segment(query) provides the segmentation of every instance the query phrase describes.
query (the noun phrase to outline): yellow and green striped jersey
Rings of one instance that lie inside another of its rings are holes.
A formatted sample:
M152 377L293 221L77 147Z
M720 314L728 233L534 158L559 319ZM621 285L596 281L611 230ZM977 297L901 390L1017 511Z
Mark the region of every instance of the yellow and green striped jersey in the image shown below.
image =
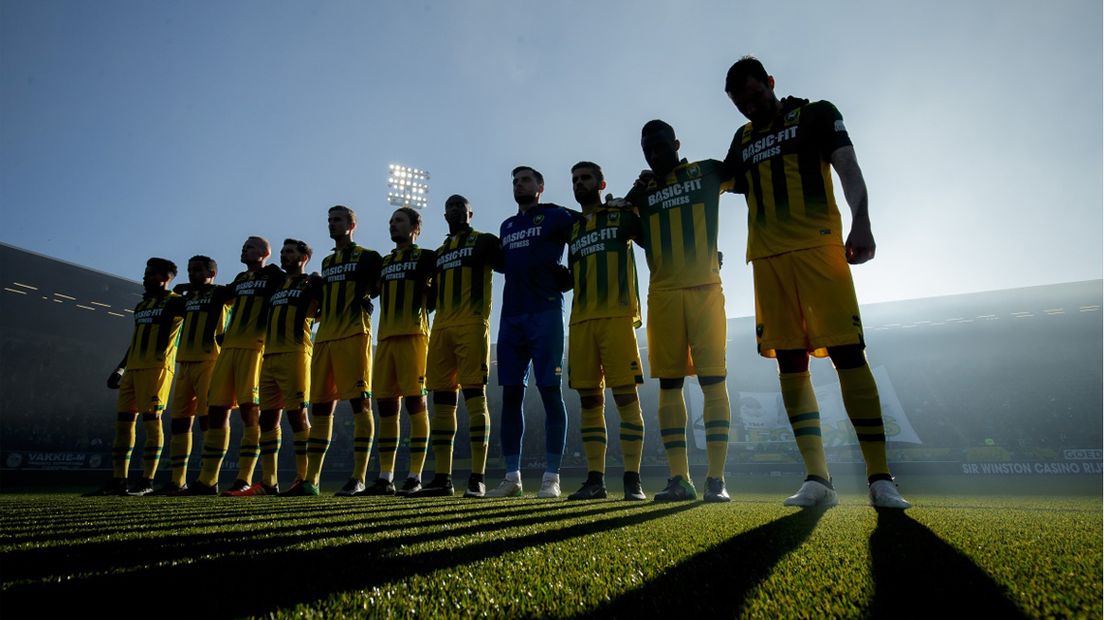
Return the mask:
M171 368L175 362L177 343L184 313L184 299L179 295L168 291L152 295L146 295L134 310L135 327L126 360L126 368L131 370L157 368Z
M222 347L255 350L259 351L263 349L267 321L269 297L283 281L284 273L274 265L269 265L256 272L243 272L237 275L232 283L227 286L228 292L233 300L230 313L230 318L225 333Z
M418 334L429 335L428 311L433 277L436 266L436 252L413 245L403 250L396 249L383 259L380 287L380 319L379 340L393 336Z
M712 159L689 163L684 159L664 179L654 178L644 189L631 193L633 205L638 208L642 229L642 242L651 272L650 287L656 290L678 289L720 283L717 241L719 222L719 195L734 188L732 177L721 162Z
M749 123L737 130L725 162L746 187L748 211L747 261L792 251L828 245L843 245L841 217L835 201L830 164L832 151L852 144L837 108L827 101L809 102L803 99L785 98L779 113L771 122L758 126Z
M361 334L371 334L370 299L376 295L382 261L379 253L354 244L336 250L322 261L322 303L319 318L320 324L315 338L316 342L335 340Z
M265 354L296 352L312 353L311 330L318 310L321 293L321 281L304 274L287 276L282 286L273 293L269 300L269 312L265 342Z
M437 294L433 324L434 328L471 324L489 324L492 296L491 282L493 267L500 260L501 250L499 239L495 235L474 230L469 228L448 237L436 252L436 264L435 283Z
M638 217L629 210L600 207L591 214L582 214L573 226L569 242L569 263L574 279L574 289L570 325L597 318L632 317L635 325L640 326L640 303L632 241L640 236L640 222Z
M217 337L224 332L228 309L228 301L225 287L213 285L207 285L189 289L184 297L185 310L176 359L180 362L189 362L208 361L216 359L221 347Z

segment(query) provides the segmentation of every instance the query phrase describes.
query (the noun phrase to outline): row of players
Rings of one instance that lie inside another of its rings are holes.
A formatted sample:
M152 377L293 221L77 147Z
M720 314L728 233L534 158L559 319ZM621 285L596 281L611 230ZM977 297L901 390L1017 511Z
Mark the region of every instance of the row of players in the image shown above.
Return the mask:
M688 470L683 378L696 374L702 391L708 467L703 500L729 502L723 475L728 446L730 411L725 379L726 323L717 243L721 192L745 193L749 210L747 260L753 264L759 354L777 359L784 405L808 475L787 506L833 506L837 501L825 460L817 404L808 373L809 355L831 357L866 462L871 502L875 507L908 508L889 472L878 392L865 357L862 327L849 267L874 257L865 184L842 117L830 102L776 97L773 79L756 58L744 57L728 70L724 91L749 121L737 131L725 161L681 159L673 127L653 120L642 128L641 146L648 165L623 200L600 200L606 185L599 165L581 161L570 170L579 212L539 201L545 181L538 171L522 165L511 172L518 213L502 223L499 237L472 229L472 206L457 194L444 203L450 234L436 252L415 245L422 224L418 212L401 207L389 219L395 250L383 257L352 242L357 217L349 207L334 206L327 215L335 252L324 259L321 274L304 275L312 250L293 238L280 249L281 270L266 265L268 242L250 236L240 256L247 269L226 286L214 286L215 262L199 255L188 262L189 284L168 291L176 267L164 259L149 259L130 349L108 384L120 388L112 479L98 494L149 494L163 445L160 417L176 367L170 443L172 478L162 494L216 495L221 463L229 445L229 411L239 406L243 425L237 479L224 496L277 494L276 463L284 411L294 432L297 480L280 495L317 495L337 400L349 400L354 416L354 470L339 496L404 494L412 497L454 495L451 467L460 393L468 410L473 466L464 497L521 496L522 406L530 365L545 409L546 468L537 497L558 497L567 418L559 383L564 350L563 291L574 289L569 331L569 386L578 391L582 408L580 426L589 474L572 499L606 498L604 389L610 386L619 412L625 499L646 500L638 472L645 428L636 388L643 380L634 328L641 323L632 242L642 245L650 268L648 330L650 373L660 381L658 420L671 476L655 501L694 500L698 494ZM497 488L487 490L484 478L490 427L486 396L492 269L505 276L498 342L498 380L502 387L501 440L506 475ZM411 417L410 474L398 490L393 478L402 403ZM146 429L142 481L128 491L126 478L139 411ZM192 419L198 408L204 437L199 478L186 485ZM830 170L837 171L853 218L845 243ZM369 456L376 435L371 396L378 410L380 477L366 487ZM371 357L371 300L379 295L380 319L376 356ZM435 451L435 476L423 485L420 472L430 446ZM432 425L424 394L432 392ZM262 479L251 482L259 458Z

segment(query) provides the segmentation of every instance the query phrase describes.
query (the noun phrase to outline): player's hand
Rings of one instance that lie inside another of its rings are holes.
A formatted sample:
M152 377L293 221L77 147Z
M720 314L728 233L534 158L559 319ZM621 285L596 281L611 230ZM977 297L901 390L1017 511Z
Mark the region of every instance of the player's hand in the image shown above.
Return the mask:
M717 254L718 258L718 266L719 268L723 268L723 252L718 250Z
M124 373L124 369L119 368L114 371L108 378L106 383L108 388L114 390L119 389L120 383Z
M634 183L634 187L641 189L645 189L650 182L656 177L653 171L649 169L643 169L637 179Z
M372 314L374 310L374 306L370 298L364 297L361 302L362 309L368 314Z
M177 294L182 295L186 293L189 287L189 283L179 283L173 287L172 292Z
M605 204L607 208L622 209L632 209L632 204L624 198L619 198L615 197L611 194L607 194L605 198Z
M874 258L876 249L876 245L870 227L869 220L855 220L845 243L845 254L848 263L856 265L864 263Z
M566 266L560 265L556 265L553 269L553 276L555 284L561 292L566 292L572 290L574 286L574 279L572 273Z

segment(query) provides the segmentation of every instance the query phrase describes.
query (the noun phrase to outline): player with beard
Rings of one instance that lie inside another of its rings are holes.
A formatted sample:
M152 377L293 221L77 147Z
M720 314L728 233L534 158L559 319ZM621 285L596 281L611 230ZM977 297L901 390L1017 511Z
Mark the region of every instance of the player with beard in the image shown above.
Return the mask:
M310 393L312 419L308 439L306 476L292 485L283 495L318 495L321 471L333 432L333 417L338 399L348 400L354 416L354 466L351 479L335 495L351 496L363 490L374 433L371 405L371 299L377 292L381 263L379 254L354 243L351 238L358 222L353 209L337 204L328 211L328 230L335 243L334 253L322 260L322 301L311 364Z
M274 495L279 492L277 469L278 454L282 441L281 418L284 408L293 431L297 480L302 480L306 473L306 444L310 428L307 415L310 364L312 349L311 330L318 309L321 292L320 277L304 275L304 269L313 254L308 243L294 239L285 239L279 255L281 266L286 274L283 284L270 296L265 346L259 381L260 399L260 448L261 480L241 491L228 491L226 495L239 496Z
M407 495L421 490L421 473L426 458L429 436L429 420L426 403L425 377L429 332L428 315L435 297L432 285L436 262L436 252L418 247L415 242L421 231L421 215L411 207L401 207L392 214L389 223L390 235L395 244L393 251L383 258L380 283L380 313L379 336L373 371L373 384L380 421L379 455L380 475L374 484L363 491L364 495ZM402 487L396 490L394 483L394 471L400 431L400 404L404 404L411 421L410 452L410 471Z
M878 390L866 359L861 319L849 265L862 264L874 258L875 244L871 229L866 185L841 114L832 103L787 97L779 101L774 91L775 81L756 58L746 57L733 64L726 77L725 92L749 122L736 132L725 162L746 187L748 211L748 261L753 264L758 348L760 355L777 358L783 402L808 475L797 493L784 500L785 505L804 507L836 505L838 500L829 475L820 431L819 408L808 372L809 356L830 357L837 371L845 408L855 429L866 465L871 505L880 508L905 509L911 506L897 490L886 459L885 432ZM841 218L832 187L831 169L836 169L852 218L851 229L844 243Z
M571 168L574 196L582 210L582 217L573 226L569 243L569 261L574 283L574 294L571 312L568 354L569 385L579 393L582 408L580 428L588 467L588 476L581 489L568 497L574 500L600 499L608 496L604 481L607 438L604 413L604 389L608 381L620 415L620 439L624 461L624 499L629 500L646 500L640 481L640 468L644 426L636 385L643 381L635 330L640 324L640 305L632 243L640 234L640 221L634 213L620 208L609 208L601 202L600 193L606 186L601 168L595 163L582 161Z
M567 414L560 388L564 348L563 292L571 287L570 274L561 262L575 217L570 211L557 205L538 202L544 188L543 176L531 167L519 166L512 171L514 197L519 212L503 222L500 231L503 254L502 271L505 277L498 346L499 383L503 388L501 434L502 450L506 466L505 479L486 495L494 497L519 497L523 492L520 469L524 425L523 404L531 361L545 411L546 464L538 497L547 498L560 496L559 472L566 438Z
M225 288L212 284L217 273L217 263L207 256L197 255L188 260L188 283L176 286L178 293L184 293L185 310L178 349L176 379L170 406L171 428L170 451L171 481L154 494L161 495L181 494L186 488L187 465L192 449L193 418L199 413L201 430L208 430L207 400L211 377L219 353L226 320L228 299Z

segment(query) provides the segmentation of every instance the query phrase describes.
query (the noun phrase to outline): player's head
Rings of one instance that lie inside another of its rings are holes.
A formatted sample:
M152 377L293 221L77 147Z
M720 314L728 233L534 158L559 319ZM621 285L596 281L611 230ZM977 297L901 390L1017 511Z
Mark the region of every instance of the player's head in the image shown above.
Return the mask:
M204 255L196 255L188 259L187 271L190 284L196 286L212 284L217 274L217 265L216 261L209 257Z
M581 205L600 203L600 192L605 189L606 185L601 167L595 163L587 161L580 161L571 168L573 193L576 201Z
M259 265L263 265L271 253L270 243L264 238L257 236L249 236L243 245L240 259L242 263L248 266Z
M389 222L389 228L392 241L398 244L408 244L413 242L417 238L421 231L421 217L419 212L412 208L408 207L399 207L392 215Z
M311 247L305 241L289 238L284 240L280 253L280 258L281 268L290 273L301 274L304 267L310 259L313 253Z
M143 286L147 293L151 293L160 290L167 290L168 285L177 274L177 267L173 262L167 259L155 257L151 257L147 261L145 270L143 276Z
M537 202L544 189L544 179L542 174L533 168L525 165L513 169L512 174L514 198L519 205L530 204Z
M647 122L643 127L641 133L641 147L646 160L653 172L666 175L678 165L680 144L671 125L659 119Z
M752 56L745 56L731 66L726 76L725 85L725 92L743 115L754 123L768 123L776 112L778 102L774 92L774 78L768 74L760 61Z
M331 239L339 239L351 237L352 234L356 227L356 216L354 211L349 207L342 205L335 205L328 210L328 224L329 234Z
M455 194L448 197L445 202L445 218L450 227L462 227L469 224L473 216L473 212L469 201L463 195Z

